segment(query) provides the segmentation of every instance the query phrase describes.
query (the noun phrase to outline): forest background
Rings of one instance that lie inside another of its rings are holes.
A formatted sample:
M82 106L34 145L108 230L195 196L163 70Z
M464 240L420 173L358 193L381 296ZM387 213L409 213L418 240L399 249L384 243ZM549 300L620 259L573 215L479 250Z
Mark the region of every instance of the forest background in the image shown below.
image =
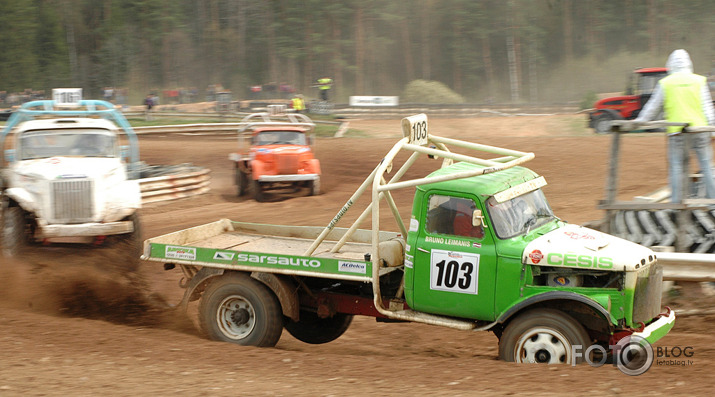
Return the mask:
M664 66L668 54L679 47L689 50L697 73L710 74L715 66L715 2L711 0L617 0L586 1L566 0L0 0L0 37L4 37L0 60L0 90L11 92L69 87L82 87L87 98L100 98L104 86L127 88L130 104L139 104L148 92L193 87L203 94L207 86L218 84L233 91L235 100L249 96L249 86L273 83L287 83L308 97L316 97L315 79L328 76L334 79L333 100L346 102L349 95L400 95L410 81L421 79L442 82L469 102L534 103L577 101L590 94L623 91L627 75L637 67Z

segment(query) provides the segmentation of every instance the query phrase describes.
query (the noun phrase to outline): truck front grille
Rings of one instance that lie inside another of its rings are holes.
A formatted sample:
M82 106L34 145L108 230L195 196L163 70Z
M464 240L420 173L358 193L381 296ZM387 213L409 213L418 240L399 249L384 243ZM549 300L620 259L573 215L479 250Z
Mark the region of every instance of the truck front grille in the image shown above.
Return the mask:
M89 179L75 179L71 180L59 180L51 182L52 202L52 221L55 223L82 223L91 221L93 213L93 202L92 198L93 186L93 181Z
M299 167L299 154L277 154L276 156L277 170L278 174L297 174Z
M656 263L650 266L649 270L640 272L638 276L634 293L634 298L633 321L636 325L639 322L647 323L661 312L662 285L663 275L663 268Z

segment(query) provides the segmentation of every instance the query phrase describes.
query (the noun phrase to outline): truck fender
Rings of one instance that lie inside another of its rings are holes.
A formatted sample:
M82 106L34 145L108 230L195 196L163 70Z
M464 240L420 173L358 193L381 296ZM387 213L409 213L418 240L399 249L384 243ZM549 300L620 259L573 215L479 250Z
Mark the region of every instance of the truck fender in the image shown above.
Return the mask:
M282 308L283 314L298 323L299 319L300 305L296 287L289 281L281 277L271 273L259 272L252 272L251 277L261 282L271 289L276 296L277 296Z
M250 162L251 166L252 175L252 179L257 180L263 175L265 171L264 170L265 166L263 162L255 159Z
M311 159L309 163L310 165L310 173L321 175L321 172L320 163L318 159Z
M176 307L184 311L188 308L188 303L199 298L194 294L197 288L210 278L223 275L225 269L217 268L203 267L184 285L181 286L185 288L184 294L180 302Z
M30 193L26 190L22 188L8 188L1 194L16 202L22 208L27 211L31 213L36 214L38 209L37 204Z
M594 300L582 295L576 293L565 291L551 291L530 297L516 304L500 315L495 323L500 324L504 324L521 312L537 306L548 306L552 304L554 308L564 311L565 303L571 302L581 306L585 306L591 309L599 315L603 321L600 328L607 328L606 332L615 328L609 312ZM602 327L604 322L607 327ZM586 328L595 328L586 326Z
M121 200L125 208L137 209L141 208L142 198L141 188L138 180L126 180L120 184L120 187L117 198Z

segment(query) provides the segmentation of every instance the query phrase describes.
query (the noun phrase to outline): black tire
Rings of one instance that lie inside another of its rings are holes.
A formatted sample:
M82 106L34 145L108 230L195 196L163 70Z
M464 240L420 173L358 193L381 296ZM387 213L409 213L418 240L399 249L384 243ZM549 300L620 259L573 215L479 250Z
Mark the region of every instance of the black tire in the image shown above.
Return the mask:
M598 134L606 134L611 132L611 122L613 119L609 114L603 114L598 116L594 119L593 124L594 131Z
M265 200L265 196L260 182L257 180L252 180L252 187L254 199L259 202L263 202Z
M2 241L2 254L6 257L13 257L17 256L28 246L29 240L29 230L24 210L20 207L16 206L10 206L4 208L2 216L2 229L1 233Z
M276 297L266 286L244 274L230 273L212 281L203 294L199 306L199 322L202 330L208 335L210 339L234 343L247 346L270 347L275 346L280 338L283 327L283 318L280 305Z
M115 235L109 237L109 248L117 253L118 258L115 264L119 270L133 272L137 270L140 264L140 259L143 249L142 229L138 214L136 212L123 220L133 222L134 231L130 233Z
M320 194L320 178L319 176L316 180L309 181L308 186L310 190L310 194L311 196L315 196Z
M591 342L584 327L570 316L559 310L542 308L529 311L520 315L509 323L500 338L499 345L499 359L510 362L530 363L571 364L573 359L572 354L572 346L580 345L582 353L590 346ZM576 363L583 362L583 357L576 358Z
M330 342L340 337L349 327L354 316L348 314L338 313L331 317L327 318L320 318L315 312L305 311L300 311L300 321L296 322L290 320L285 326L286 330L294 337L303 342L311 344L322 344Z
M236 165L236 174L237 196L244 196L248 192L249 186L249 182L247 174L242 171L240 166Z

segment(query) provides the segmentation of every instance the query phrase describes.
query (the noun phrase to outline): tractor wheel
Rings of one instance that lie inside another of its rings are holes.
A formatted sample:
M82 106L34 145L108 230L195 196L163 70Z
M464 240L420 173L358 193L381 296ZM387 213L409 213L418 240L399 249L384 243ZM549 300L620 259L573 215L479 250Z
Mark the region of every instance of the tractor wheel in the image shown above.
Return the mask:
M613 119L610 115L606 114L601 115L597 116L593 123L595 132L598 134L608 134L611 130L611 123Z
M320 318L316 313L308 311L300 311L300 321L296 322L289 320L285 327L288 332L297 339L303 342L311 344L321 344L330 342L341 336L348 328L354 316L348 314L338 313L328 318Z
M509 362L528 363L571 364L574 360L578 363L583 361L583 357L573 358L573 346L580 345L583 353L590 344L590 340L584 327L571 317L562 311L551 309L535 309L520 315L509 323L500 338L499 345L499 358Z
M314 180L310 181L309 180L308 186L310 190L310 194L311 196L315 196L320 194L320 177L319 177Z
M277 298L266 286L244 274L236 273L229 273L211 282L203 294L199 304L199 320L201 328L210 338L214 340L230 342L247 346L271 347L275 345L280 338L283 327L283 317L281 308Z
M29 240L27 222L25 216L25 212L20 206L13 206L11 207L5 207L2 214L2 252L5 257L11 257L18 256L28 244Z
M237 196L244 196L248 192L249 186L249 182L247 174L243 172L237 164L236 169L236 176L235 176L237 188Z

